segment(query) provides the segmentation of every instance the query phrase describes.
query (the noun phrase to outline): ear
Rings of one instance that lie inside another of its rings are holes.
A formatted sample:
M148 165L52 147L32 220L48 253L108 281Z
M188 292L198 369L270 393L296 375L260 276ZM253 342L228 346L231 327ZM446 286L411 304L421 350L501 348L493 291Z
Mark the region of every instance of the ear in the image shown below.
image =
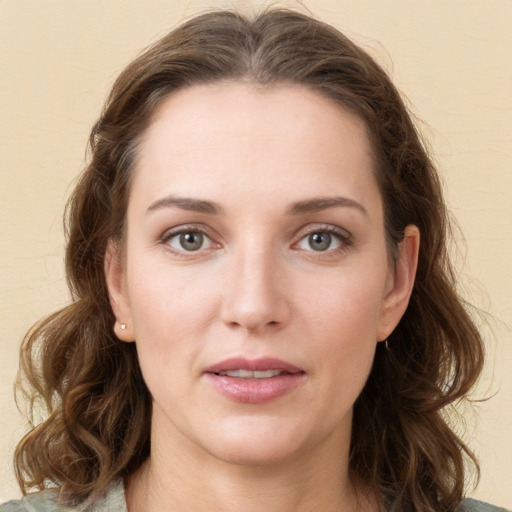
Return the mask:
M380 342L386 340L391 333L395 329L407 308L414 284L418 261L420 238L420 233L418 228L414 225L410 225L405 228L403 240L398 245L398 258L395 264L395 268L391 270L390 281L386 291L377 338Z
M116 320L113 328L116 335L121 341L130 342L134 341L134 337L133 324L131 314L130 303L127 291L125 276L117 243L111 240L108 245L104 262L104 269L108 290L110 303Z

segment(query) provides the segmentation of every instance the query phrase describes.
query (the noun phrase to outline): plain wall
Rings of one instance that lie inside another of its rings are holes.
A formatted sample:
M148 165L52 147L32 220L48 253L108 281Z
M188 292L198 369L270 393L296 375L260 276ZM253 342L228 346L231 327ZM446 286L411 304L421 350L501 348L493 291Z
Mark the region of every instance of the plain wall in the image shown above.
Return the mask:
M389 72L421 121L420 127L430 143L446 188L447 200L468 244L456 253L462 290L476 305L494 316L483 328L486 334L489 360L476 397L496 396L476 406L476 416L467 412L468 441L481 459L482 481L473 496L512 508L512 179L512 2L508 0L438 0L422 1L358 0L306 0L307 7L322 19L331 22L370 51ZM174 0L0 0L0 279L1 338L0 343L0 499L19 496L12 471L12 452L26 425L15 407L12 388L17 366L19 344L26 330L40 317L65 304L68 298L63 273L63 232L61 218L65 201L83 164L87 136L115 76L142 49L180 21L207 7L234 6L246 10L263 2L209 2ZM285 4L299 6L291 0Z

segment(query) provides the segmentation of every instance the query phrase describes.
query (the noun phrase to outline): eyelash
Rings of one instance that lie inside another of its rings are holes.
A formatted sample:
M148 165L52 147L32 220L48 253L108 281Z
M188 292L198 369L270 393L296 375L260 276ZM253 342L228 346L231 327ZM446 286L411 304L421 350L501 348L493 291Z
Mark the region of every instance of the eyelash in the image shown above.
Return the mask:
M320 224L318 225L309 226L306 231L301 231L299 240L292 245L292 247L297 247L303 240L316 233L327 234L333 237L338 241L340 245L333 249L329 249L325 251L305 250L303 251L310 253L311 256L324 259L333 258L347 251L353 244L352 235L344 229L331 225Z
M353 244L352 235L345 230L332 225L321 224L310 226L305 230L299 230L298 235L300 238L291 245L292 248L306 252L317 258L325 258L334 257L348 250ZM202 225L192 224L188 225L182 225L165 231L159 239L160 243L165 245L176 256L185 258L190 257L196 254L201 254L210 249L199 249L196 251L179 250L170 246L170 241L177 236L188 233L198 233L208 238L213 246L213 248L218 248L222 245L215 241L215 236L212 236L211 231ZM341 244L337 248L320 251L302 249L298 247L301 242L308 237L316 233L321 234L327 234L333 237Z
M192 224L190 225L182 225L178 227L170 229L164 232L164 234L160 237L159 242L163 244L176 256L186 258L198 253L203 253L205 249L199 249L196 251L177 250L170 245L170 241L175 237L183 234L192 233L199 233L208 238L215 247L220 247L220 244L214 241L214 238L206 227L201 225Z

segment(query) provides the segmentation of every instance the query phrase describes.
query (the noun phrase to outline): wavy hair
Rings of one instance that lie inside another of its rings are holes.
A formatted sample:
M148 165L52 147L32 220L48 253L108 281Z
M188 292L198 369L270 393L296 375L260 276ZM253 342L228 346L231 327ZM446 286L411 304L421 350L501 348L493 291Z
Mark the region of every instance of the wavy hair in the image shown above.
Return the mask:
M479 468L474 455L448 424L442 408L468 395L483 366L483 342L458 291L446 248L449 221L437 173L401 97L384 71L369 55L333 27L292 10L272 9L250 18L229 11L209 12L182 24L144 52L119 75L90 137L88 164L69 201L66 216L67 235L66 272L73 303L40 322L27 334L21 349L20 385L33 411L39 402L46 408L47 419L38 424L21 440L15 453L15 465L21 489L43 488L48 480L59 485L64 501L77 503L98 497L117 478L129 476L149 457L152 399L141 375L134 344L121 343L113 333L114 317L110 306L104 272L104 259L109 241L122 241L131 177L138 144L158 104L176 90L196 84L226 80L251 82L269 87L275 84L291 83L310 88L359 116L366 124L376 159L375 173L383 199L389 252L393 255L407 225L417 225L422 239L416 280L408 309L386 344L379 343L371 374L355 405L349 465L352 477L368 486L376 495L382 511L434 510L447 512L456 510L464 494L467 461Z

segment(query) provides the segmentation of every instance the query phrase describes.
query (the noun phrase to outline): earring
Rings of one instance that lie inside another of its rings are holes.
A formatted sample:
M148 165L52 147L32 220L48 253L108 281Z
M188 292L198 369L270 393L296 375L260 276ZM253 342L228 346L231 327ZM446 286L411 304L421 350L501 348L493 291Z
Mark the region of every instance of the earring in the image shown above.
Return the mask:
M389 345L388 343L388 339L384 340L385 349L388 351L390 351Z
M121 323L120 328L122 329L120 330L125 330L127 326L125 323Z

